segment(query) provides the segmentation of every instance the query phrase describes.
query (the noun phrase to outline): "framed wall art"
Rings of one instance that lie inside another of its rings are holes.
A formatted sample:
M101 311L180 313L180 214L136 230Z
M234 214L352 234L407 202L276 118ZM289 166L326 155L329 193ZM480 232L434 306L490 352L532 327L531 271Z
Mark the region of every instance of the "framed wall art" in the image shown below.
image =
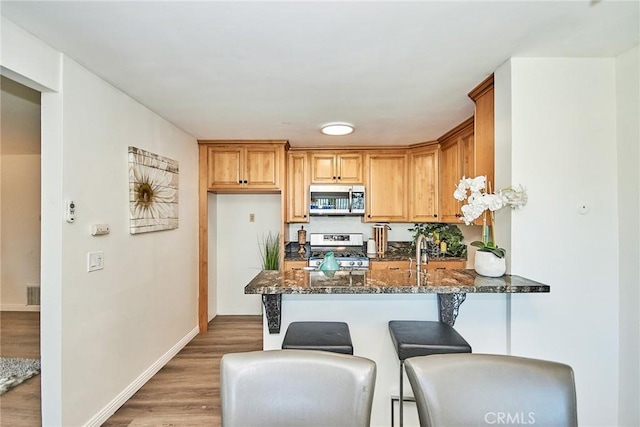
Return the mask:
M128 146L129 164L129 194L130 234L137 234L178 228L178 197L179 169L177 161L134 147Z

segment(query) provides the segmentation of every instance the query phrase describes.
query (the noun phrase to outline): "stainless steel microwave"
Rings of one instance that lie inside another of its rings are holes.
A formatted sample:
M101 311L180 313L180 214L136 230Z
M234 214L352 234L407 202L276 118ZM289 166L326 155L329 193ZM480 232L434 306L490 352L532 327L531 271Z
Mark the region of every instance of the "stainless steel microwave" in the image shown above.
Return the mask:
M311 216L328 215L356 215L363 216L365 212L365 187L362 185L332 185L311 185L309 193L310 195L310 208L309 212Z

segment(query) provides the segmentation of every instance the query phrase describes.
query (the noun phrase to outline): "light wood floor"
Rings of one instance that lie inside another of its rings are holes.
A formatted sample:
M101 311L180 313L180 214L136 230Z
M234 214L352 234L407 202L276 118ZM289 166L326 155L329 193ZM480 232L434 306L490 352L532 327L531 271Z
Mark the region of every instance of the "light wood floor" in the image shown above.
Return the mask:
M36 359L40 358L40 312L0 312L0 356L9 357L31 358ZM41 422L40 389L40 375L37 375L4 394L0 398L0 426L39 426Z
M220 426L219 361L224 353L262 350L262 316L217 316L209 325L209 331L198 335L112 416L103 426ZM0 426L40 426L40 401L39 396L40 380L37 376L37 400L32 399L20 403L19 399L8 400L13 393L18 393L22 388L35 383L35 378L23 384L0 397ZM3 348L5 341L5 313L2 313L2 327L0 331ZM25 412L30 410L38 416L25 417Z

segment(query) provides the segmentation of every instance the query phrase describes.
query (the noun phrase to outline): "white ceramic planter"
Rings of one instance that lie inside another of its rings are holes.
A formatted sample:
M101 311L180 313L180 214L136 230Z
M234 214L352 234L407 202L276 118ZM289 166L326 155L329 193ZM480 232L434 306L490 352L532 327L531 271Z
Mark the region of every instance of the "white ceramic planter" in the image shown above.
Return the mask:
M490 277L499 277L505 274L506 270L506 259L497 257L493 253L489 252L476 251L474 266L476 272L480 275Z

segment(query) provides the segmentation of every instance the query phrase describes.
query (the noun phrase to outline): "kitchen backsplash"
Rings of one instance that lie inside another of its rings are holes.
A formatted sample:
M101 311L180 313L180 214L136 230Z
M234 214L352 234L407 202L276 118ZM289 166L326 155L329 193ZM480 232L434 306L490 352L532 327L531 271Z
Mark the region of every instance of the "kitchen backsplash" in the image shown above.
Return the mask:
M310 233L362 233L365 241L373 237L373 228L374 223L363 223L359 217L350 217L338 216L336 217L315 217L311 219L310 223L303 224L305 230L307 230L307 240ZM388 241L411 242L413 239L412 232L408 230L413 227L415 223L391 223L387 239ZM481 226L467 226L461 221L459 227L464 237L464 240L467 245L474 240L481 240ZM290 224L289 229L289 234L287 241L297 242L297 233L300 228L300 224Z

